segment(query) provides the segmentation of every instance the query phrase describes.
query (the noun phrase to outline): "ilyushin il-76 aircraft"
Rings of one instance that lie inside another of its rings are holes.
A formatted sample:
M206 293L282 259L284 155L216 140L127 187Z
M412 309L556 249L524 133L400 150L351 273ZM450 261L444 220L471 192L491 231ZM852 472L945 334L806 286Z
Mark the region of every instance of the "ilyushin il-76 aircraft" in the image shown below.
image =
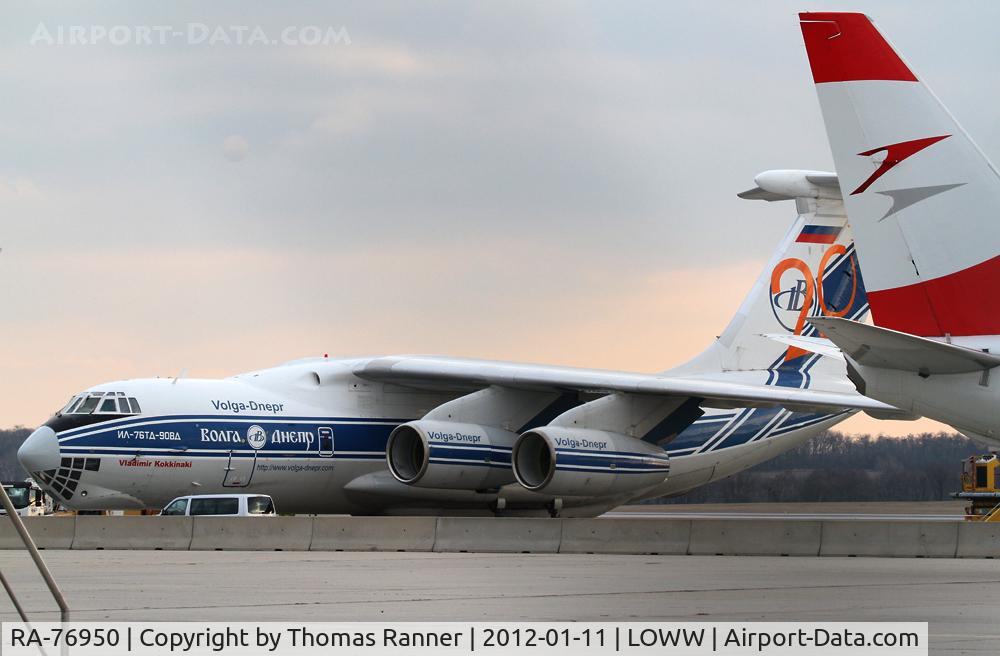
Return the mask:
M809 337L815 330L806 321L815 315L864 319L868 304L835 174L807 171L773 171L759 175L744 199L796 200L798 214L773 257L722 334L695 359L664 373L644 374L427 356L399 356L352 359L312 358L218 380L154 378L104 383L78 394L27 439L17 454L22 464L41 485L68 508L84 510L158 508L177 496L235 491L270 494L282 512L302 513L593 516L631 500L680 494L773 457L809 439L862 409L875 416L896 416L896 408L858 394L846 376L844 363L779 341L784 337Z

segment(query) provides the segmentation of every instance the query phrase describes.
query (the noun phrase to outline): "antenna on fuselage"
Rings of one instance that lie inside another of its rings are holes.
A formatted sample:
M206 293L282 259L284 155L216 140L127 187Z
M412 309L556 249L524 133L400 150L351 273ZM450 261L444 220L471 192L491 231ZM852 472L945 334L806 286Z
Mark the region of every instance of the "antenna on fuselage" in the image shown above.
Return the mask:
M171 385L176 384L178 380L186 377L187 375L188 370L185 366L185 368L182 368L178 375L172 380Z

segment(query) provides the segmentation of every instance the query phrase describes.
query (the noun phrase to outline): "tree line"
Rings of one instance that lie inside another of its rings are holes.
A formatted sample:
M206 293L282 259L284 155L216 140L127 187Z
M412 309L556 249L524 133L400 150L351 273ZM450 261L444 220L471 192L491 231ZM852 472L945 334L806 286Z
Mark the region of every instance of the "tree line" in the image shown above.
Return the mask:
M17 481L24 480L28 475L17 460L16 455L17 450L30 434L32 430L20 426L10 429L0 429L0 478L4 481Z
M949 499L951 493L960 490L961 462L969 456L987 452L985 448L957 433L928 433L894 437L864 435L856 436L829 431L792 450L733 476L694 490L680 497L663 501L674 503L888 501L932 501Z

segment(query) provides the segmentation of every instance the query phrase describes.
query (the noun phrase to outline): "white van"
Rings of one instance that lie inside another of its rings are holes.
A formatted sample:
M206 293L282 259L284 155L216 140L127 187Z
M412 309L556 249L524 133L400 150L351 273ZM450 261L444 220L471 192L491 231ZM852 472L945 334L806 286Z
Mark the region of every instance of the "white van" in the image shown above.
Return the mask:
M196 495L180 497L173 500L164 507L158 515L162 516L272 516L276 515L274 502L270 496L264 495L240 494L219 494L217 495Z

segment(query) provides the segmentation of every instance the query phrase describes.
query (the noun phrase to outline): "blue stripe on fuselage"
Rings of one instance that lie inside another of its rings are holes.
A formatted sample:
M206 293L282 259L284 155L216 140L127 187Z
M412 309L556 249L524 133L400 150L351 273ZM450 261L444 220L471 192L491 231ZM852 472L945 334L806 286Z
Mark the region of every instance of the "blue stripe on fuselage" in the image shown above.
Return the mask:
M320 428L332 429L335 452L384 452L388 437L395 426L407 420L324 418L284 418L197 416L167 416L163 417L146 417L142 420L91 425L85 433L77 430L68 438L60 434L60 449L67 452L86 453L100 451L125 453L148 452L178 455L196 455L227 454L232 451L254 452L245 439L249 426L258 425L269 434L266 443L258 452L261 456L306 455L317 455L320 447L318 437Z
M73 430L69 438L60 433L60 448L66 456L90 454L127 457L139 454L166 457L201 457L228 456L232 451L249 457L254 451L245 441L247 427L254 424L260 425L269 435L268 443L257 452L260 457L281 458L319 458L317 436L319 427L331 427L334 437L334 458L383 459L388 436L397 424L407 420L351 418L285 418L197 416L185 416L148 417L88 426L86 431ZM760 431L781 410L764 408L742 410L734 423L732 415L709 415L696 421L667 446L667 453L675 457L707 450L712 451L745 444L754 439L765 439L818 423L838 415L810 413L788 413L759 436ZM312 433L312 441L284 442L275 443L271 438L275 430ZM433 457L461 458L463 449L439 451L442 447L434 445ZM202 429L240 439L202 441ZM491 458L508 463L510 449L492 448ZM161 439L167 433L180 439Z
M92 424L59 432L60 441L71 439L87 434L104 431L108 429L144 426L153 422L188 421L223 422L228 421L241 424L252 423L276 423L328 425L333 424L385 424L394 427L413 419L380 418L336 417L294 416L211 415L199 414L181 414L179 415L141 416L115 419L99 424Z

